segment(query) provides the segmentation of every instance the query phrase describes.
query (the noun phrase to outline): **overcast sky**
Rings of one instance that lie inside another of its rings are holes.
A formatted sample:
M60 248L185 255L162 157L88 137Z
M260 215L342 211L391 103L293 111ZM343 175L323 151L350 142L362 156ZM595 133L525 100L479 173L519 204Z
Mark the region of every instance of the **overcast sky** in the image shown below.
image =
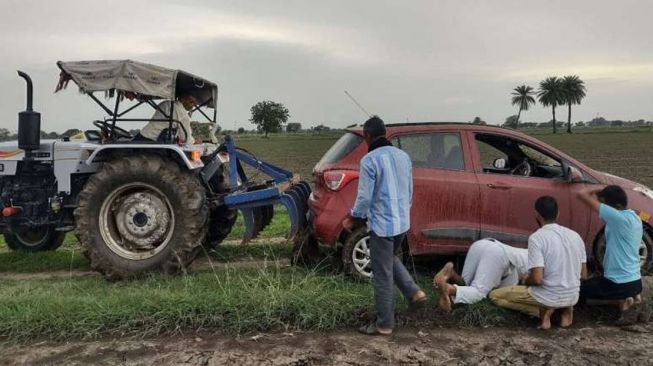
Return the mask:
M223 128L252 127L248 122L250 107L258 101L268 99L284 103L291 111L291 120L307 126L323 123L337 128L364 120L364 116L342 91L348 90L365 108L390 122L415 121L471 121L476 115L491 123L500 123L517 110L510 104L510 89L523 83L536 87L544 77L577 74L587 83L588 94L582 105L575 107L573 120L589 120L599 115L612 119L653 119L653 1L555 0L540 1L508 0L355 1L351 0L310 1L289 0L231 1L147 1L0 0L0 84L0 127L16 129L17 113L24 109L24 83L14 73L18 68L31 74L35 83L35 109L42 113L42 129L62 131L68 128L87 128L92 120L103 117L102 111L73 87L53 95L58 75L56 60L115 59L127 58L186 70L216 82L219 87L218 119ZM523 114L522 121L548 121L552 112L538 105ZM566 119L566 107L558 111L558 119Z

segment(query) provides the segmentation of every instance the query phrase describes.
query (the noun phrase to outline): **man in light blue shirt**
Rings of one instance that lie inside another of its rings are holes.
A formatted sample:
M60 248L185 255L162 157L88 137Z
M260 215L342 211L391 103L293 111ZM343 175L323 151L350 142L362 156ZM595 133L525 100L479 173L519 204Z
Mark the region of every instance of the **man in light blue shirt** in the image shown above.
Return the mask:
M384 123L379 117L374 116L365 122L363 129L365 139L369 147L368 152L361 161L357 197L350 214L343 222L344 228L351 231L354 227L364 225L365 220L370 234L370 254L373 277L374 299L377 312L377 321L360 329L363 333L371 335L390 335L394 326L394 283L412 306L426 302L426 294L417 286L407 270L395 254L401 249L410 225L410 209L413 189L412 176L412 166L410 158L406 153L394 147L385 137L386 132Z
M617 300L623 313L633 305L642 303L641 293L642 289L639 250L643 234L643 228L641 220L635 211L627 208L628 200L626 193L620 186L610 185L600 190L590 190L579 193L579 198L599 213L599 217L605 222L605 241L606 247L603 262L603 276L593 278L583 282L581 287L579 304L587 299L610 300Z

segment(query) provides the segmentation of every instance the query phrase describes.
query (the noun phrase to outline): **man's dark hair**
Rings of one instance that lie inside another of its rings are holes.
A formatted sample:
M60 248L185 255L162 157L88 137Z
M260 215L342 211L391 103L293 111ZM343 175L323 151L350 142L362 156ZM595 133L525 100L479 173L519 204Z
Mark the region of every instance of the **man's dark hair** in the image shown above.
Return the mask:
M628 204L628 199L626 193L620 186L614 185L609 185L599 192L597 196L603 202L609 206L618 209L625 209Z
M381 137L386 135L385 125L382 119L375 115L374 115L365 122L363 126L363 132L373 138Z
M537 199L534 206L536 211L542 218L548 222L554 221L558 215L558 206L557 202L554 197L548 196L542 196Z

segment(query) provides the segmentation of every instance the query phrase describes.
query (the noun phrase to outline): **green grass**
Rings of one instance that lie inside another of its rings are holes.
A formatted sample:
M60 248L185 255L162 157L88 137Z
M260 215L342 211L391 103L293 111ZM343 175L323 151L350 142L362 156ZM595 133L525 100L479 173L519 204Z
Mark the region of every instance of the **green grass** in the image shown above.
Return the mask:
M270 268L258 270L249 269L209 271L181 277L152 276L146 280L112 283L96 278L56 279L51 280L3 281L0 287L0 336L18 340L40 337L55 339L98 337L104 335L124 336L131 335L144 336L188 330L212 329L231 334L258 331L298 329L327 330L358 323L357 314L371 306L371 287L365 284L348 281L339 276L326 275L293 268Z
M275 209L275 213L270 224L259 234L259 238L283 237L286 235L290 227L290 221L287 213L284 208L277 207ZM244 222L241 215L239 215L229 236L226 240L240 240L242 237L245 229Z
M0 273L14 272L19 273L35 273L68 270L90 270L88 260L82 255L82 250L73 234L68 234L62 246L57 251L32 253L20 252L15 252L8 249L2 236L0 236ZM237 260L268 260L290 256L292 249L291 244L285 242L279 243L266 243L264 239L269 238L285 237L289 227L289 219L286 212L282 209L277 211L271 223L259 236L262 240L258 243L252 243L244 245L238 244L223 244L214 250L209 251L208 255L213 259L222 262ZM226 240L230 242L241 240L244 229L244 225L240 215L230 235Z
M325 270L315 271L298 268L274 266L263 269L223 269L173 277L154 275L142 280L111 283L99 278L87 278L32 280L2 280L0 287L0 337L11 340L22 341L37 337L56 340L75 338L95 338L105 336L151 336L209 329L228 334L240 334L258 331L318 330L322 331L355 327L370 320L373 313L372 289L369 283L353 281ZM498 309L486 303L457 309L451 318L442 321L433 310L437 299L431 294L430 307L425 310L426 320L438 325L484 326L517 324L523 322L524 316ZM418 278L424 289L429 289L430 276L421 273ZM404 303L397 294L398 310L405 310ZM410 319L402 321L403 325L419 324ZM425 320L417 320L423 326Z
M232 245L222 245L215 249L210 251L209 255L212 260L216 260L220 262L224 262L248 260L273 260L285 258L290 258L292 251L292 244L286 242L269 244L264 242L262 243L250 244L242 245L238 244Z

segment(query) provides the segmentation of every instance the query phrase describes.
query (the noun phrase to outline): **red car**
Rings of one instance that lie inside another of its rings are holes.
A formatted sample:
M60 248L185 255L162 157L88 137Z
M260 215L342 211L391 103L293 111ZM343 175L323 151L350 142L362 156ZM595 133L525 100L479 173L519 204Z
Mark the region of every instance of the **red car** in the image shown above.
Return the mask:
M539 196L550 195L557 199L560 209L559 223L578 232L585 240L588 257L600 264L604 250L603 222L575 197L578 191L592 185L618 184L628 192L630 207L638 211L645 229L640 249L642 268L647 271L653 267L653 218L653 191L643 185L593 169L558 150L534 138L519 132L498 127L450 123L387 124L387 137L394 145L409 154L413 163L414 196L411 211L411 227L407 236L407 247L412 255L453 255L464 254L475 240L490 237L518 247L526 247L528 236L538 228L534 215L533 203ZM366 229L362 229L349 233L343 229L341 223L354 202L357 190L359 162L367 152L360 127L349 129L327 152L314 169L315 188L309 199L310 214L314 236L320 244L342 249L341 256L345 271L355 276L369 277L371 273Z

